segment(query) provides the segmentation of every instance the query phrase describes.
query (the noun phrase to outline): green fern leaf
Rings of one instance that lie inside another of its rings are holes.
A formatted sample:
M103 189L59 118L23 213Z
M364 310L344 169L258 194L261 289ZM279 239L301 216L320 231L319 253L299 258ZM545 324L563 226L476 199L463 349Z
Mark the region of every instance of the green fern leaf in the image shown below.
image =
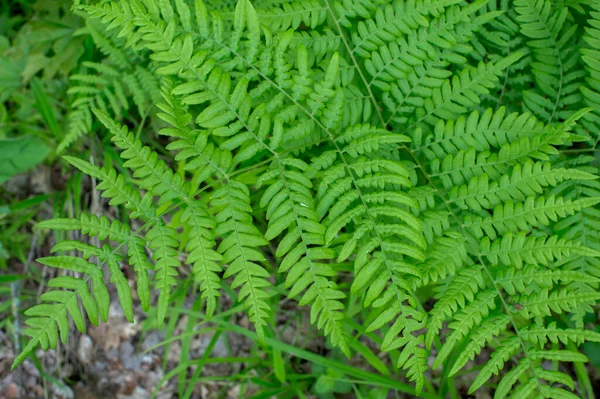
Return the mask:
M466 348L461 353L450 371L450 375L454 375L470 360L474 359L475 355L480 353L487 343L491 342L494 337L498 336L501 332L505 330L510 321L510 316L505 315L498 316L487 318L475 332L470 336L470 340Z
M470 330L476 325L481 323L484 318L488 316L490 310L495 309L495 300L497 296L497 292L490 290L479 293L476 297L475 300L454 316L453 320L448 327L454 330L448 338L439 353L433 366L435 369L443 363L450 353L455 345L462 339L469 334Z
M492 239L496 239L498 235L504 235L511 231L518 231L526 232L531 231L533 227L546 226L551 223L580 211L585 208L593 206L600 202L599 198L586 198L573 201L558 197L551 196L546 198L530 196L523 202L514 202L510 200L495 207L493 211L493 215L484 218L475 216L468 215L465 219L464 226L472 232L476 237L481 238L485 235Z
M239 300L244 302L248 308L249 318L254 324L259 339L264 341L265 335L265 329L270 310L267 300L269 296L265 290L270 284L266 279L271 275L260 265L255 262L265 261L264 256L256 248L269 244L252 223L250 200L248 188L241 183L231 179L225 187L214 193L211 201L212 205L221 209L216 218L217 223L216 234L227 236L218 247L218 252L223 255L222 262L229 264L225 273L224 278L235 276L231 285L233 289L241 286L239 294Z
M557 327L555 321L547 326L536 325L520 330L519 335L525 340L534 344L544 345L549 341L555 344L559 342L566 344L569 342L573 342L576 344L580 344L586 341L593 342L600 342L600 333L594 331L588 330L570 329L572 328L562 329Z
M520 269L525 263L534 265L543 264L574 254L580 254L586 256L600 256L600 252L594 250L589 248L582 247L580 243L559 238L558 236L527 236L523 233L516 234L508 233L501 239L496 240L492 242L486 237L481 240L480 245L481 254L489 259L492 264L496 264L501 263L507 265L513 265Z
M427 348L430 348L432 343L442 326L443 321L459 309L464 307L467 302L472 302L480 288L484 288L485 284L481 266L473 265L468 267L461 269L448 285L443 290L440 299L435 304L430 314L426 339Z
M150 248L153 252L152 258L155 262L154 268L156 272L155 279L155 285L160 291L158 303L158 324L162 325L167 313L170 299L171 287L178 284L175 278L178 274L177 269L180 265L177 252L178 240L177 241L178 234L176 230L170 227L165 225L159 220L154 227L149 230L146 236Z
M288 296L293 297L306 290L299 304L311 304L311 323L316 324L318 328L323 328L326 335L330 336L333 344L339 347L346 356L351 357L342 324L344 307L341 301L345 296L329 278L336 276L333 268L323 261L335 258L335 252L323 247L325 243L324 237L326 228L319 222L319 217L315 211L311 192L312 184L305 174L309 168L307 164L284 159L274 166L275 170L264 173L259 182L273 177L276 181L268 187L261 199L261 206L267 208L267 217L270 223L264 238L271 240L288 230L277 249L276 255L282 259L279 272L287 272L286 287L292 287Z
M478 389L493 375L497 375L504 366L505 362L520 348L520 340L516 337L510 337L512 338L505 339L496 350L492 353L491 358L481 370L469 388L469 392L472 393ZM538 381L533 380L533 385Z
M594 175L574 169L554 168L548 163L526 161L523 165L517 164L509 175L504 175L497 181L493 181L485 174L472 178L468 185L455 186L450 190L449 201L456 204L463 209L471 208L477 212L483 208L490 209L508 200L523 200L528 196L534 195L543 192L543 187L553 186L562 181L570 179L596 179Z
M212 232L216 226L214 221L209 214L205 204L199 201L193 201L185 210L182 216L182 221L191 227L190 235L186 246L186 250L189 254L187 258L187 263L192 264L195 280L199 283L202 296L207 301L206 312L207 316L211 317L216 309L221 287L219 273L223 271L220 265L222 257L218 252L214 251L215 241Z
M571 311L582 304L593 305L600 297L600 293L593 291L588 291L566 288L550 292L544 289L523 297L518 301L523 305L523 312L525 315L538 317L551 315L552 312L561 313Z

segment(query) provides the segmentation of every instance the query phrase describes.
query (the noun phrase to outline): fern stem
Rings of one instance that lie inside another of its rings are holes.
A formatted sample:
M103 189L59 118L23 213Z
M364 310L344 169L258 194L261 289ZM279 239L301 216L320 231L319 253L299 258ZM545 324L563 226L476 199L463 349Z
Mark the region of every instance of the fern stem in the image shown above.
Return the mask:
M495 110L497 111L500 108L503 97L508 83L509 71L510 67L507 67L505 72L504 81L497 101ZM511 55L510 49L511 51L510 43L511 45L511 39L510 36L507 40L507 56Z

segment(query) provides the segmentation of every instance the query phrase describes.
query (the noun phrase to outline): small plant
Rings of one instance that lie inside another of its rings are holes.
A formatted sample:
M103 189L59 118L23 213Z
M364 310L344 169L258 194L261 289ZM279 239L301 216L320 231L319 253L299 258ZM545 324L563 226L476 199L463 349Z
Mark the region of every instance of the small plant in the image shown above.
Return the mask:
M428 380L428 357L433 357L433 369L444 368L439 387L462 370L478 369L469 394L486 384L495 385L495 397L574 397L583 390L559 364L588 360L576 347L585 341L600 341L600 334L585 328L584 318L600 298L600 228L598 168L595 154L599 128L600 2L553 3L547 0L486 1L410 0L237 1L235 5L201 0L122 0L75 7L110 45L101 47L113 67L90 63L91 74L76 80L93 84L102 74L113 76L114 91L102 91L114 110L123 109L131 99L119 97L119 82L131 82L132 98L143 115L155 101L166 148L155 151L110 115L100 100L78 102L74 112L93 110L124 162L99 166L72 155L63 159L95 180L104 198L127 214L124 222L88 213L76 218L57 218L39 223L39 228L78 231L102 241L100 247L66 239L52 249L60 255L37 259L41 264L77 273L52 278L38 305L27 310L30 342L13 364L16 368L38 344L47 349L68 338L71 322L83 332L89 322L107 321L110 301L104 273L115 287L125 315L132 322L134 297L148 311L155 291L158 324L167 317L173 287L181 283L184 268L198 286L207 318L215 314L224 285L237 291L237 300L244 305L261 344L273 327L271 291L279 276L287 296L310 308L311 323L342 353L351 358L356 324L381 337L380 346L415 386L415 394L436 389ZM135 293L120 267L124 261L134 268L137 279ZM155 82L160 102L133 88ZM472 362L483 350L492 354L487 361Z

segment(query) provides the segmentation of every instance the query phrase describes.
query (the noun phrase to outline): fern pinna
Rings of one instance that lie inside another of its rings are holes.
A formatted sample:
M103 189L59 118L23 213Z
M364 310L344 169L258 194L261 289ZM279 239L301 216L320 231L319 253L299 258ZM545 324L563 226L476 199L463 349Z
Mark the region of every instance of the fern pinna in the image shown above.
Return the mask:
M81 253L39 259L40 263L78 273L54 278L39 305L27 310L30 342L14 363L15 367L38 345L53 347L68 336L70 317L79 330L86 329L80 303L92 324L107 318L109 296L104 275L107 271L126 315L131 319L133 296L148 310L156 290L158 323L167 317L172 287L179 283L181 271L190 269L209 318L215 314L224 283L236 290L262 343L271 326L273 283L310 309L310 321L347 357L359 333L374 332L381 335L380 346L415 385L415 395L441 387L461 370L479 370L469 392L490 383L497 397L575 397L581 389L558 363L587 361L577 348L584 341L600 341L600 334L586 329L586 319L600 298L599 186L596 158L589 156L598 141L597 50L598 10L588 13L578 4L554 4L547 0L502 1L414 0L237 1L234 7L197 0L122 0L78 7L103 26L108 35L125 39L129 50L146 59L160 77L162 97L157 115L176 164L143 143L100 108L94 111L120 153L125 171L110 164L100 167L75 157L64 157L71 165L97 180L103 197L129 214L129 224L94 215L44 221L39 228L79 231L102 241L101 248L69 240L58 243L52 251ZM133 293L119 266L124 261L133 266L137 277L137 296ZM360 331L349 321L348 303L359 304ZM574 21L573 11L587 16L579 27Z

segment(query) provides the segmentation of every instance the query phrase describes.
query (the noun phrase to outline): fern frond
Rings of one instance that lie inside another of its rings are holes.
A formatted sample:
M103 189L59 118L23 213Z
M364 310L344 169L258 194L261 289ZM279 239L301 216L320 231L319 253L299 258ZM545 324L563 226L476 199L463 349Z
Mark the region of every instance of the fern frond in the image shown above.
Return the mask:
M103 191L102 197L106 198L110 198L109 204L115 206L122 204L133 213L130 214L134 218L141 217L149 219L155 217L156 211L151 201L146 195L141 199L140 193L133 187L126 183L124 176L117 173L115 169L107 166L100 168L76 157L65 156L64 159L81 171L92 177L100 180L100 184L98 185L98 189Z
M461 269L468 259L466 239L460 234L455 232L448 232L445 236L439 237L428 246L427 251L427 256L426 261L418 265L422 278L418 285L422 286L445 279L449 275L455 275L456 272Z
M596 250L600 250L598 235L594 233L599 226L600 212L597 206L585 208L573 215L561 220L554 226L554 230L566 238L580 241L584 245ZM585 200L589 198L593 198L600 193L600 183L596 180L586 180L578 182L568 182L556 187L557 192L569 198ZM600 263L598 259L592 257L580 256L575 256L565 261L562 267L566 270L580 271L595 277L600 277ZM581 162L576 163L578 169L594 173L597 171L597 167L590 167L586 165L592 162L591 157L581 157L576 160Z
M121 255L112 254L112 248L108 246L103 247L104 256L103 258L107 260L110 276L110 282L114 284L117 290L117 295L125 316L129 322L134 322L133 311L133 304L131 290L127 279L121 269L120 262L122 259Z
M170 91L174 88L170 85L162 92L164 102L157 105L163 112L156 115L172 127L162 128L159 133L175 139L166 146L168 150L179 151L175 157L175 161L185 161L184 170L202 170L195 180L198 185L216 172L225 177L228 176L227 171L231 162L231 154L227 151L219 150L209 137L209 132L196 130L189 127L192 117L175 98Z
M588 85L582 85L580 89L584 98L586 105L593 108L594 111L585 116L584 121L589 131L592 135L596 134L596 130L592 126L597 126L600 121L600 51L597 50L600 48L600 2L593 1L588 4L592 9L589 14L589 25L585 29L585 33L583 37L587 47L581 49L581 59L585 64L588 74L586 78ZM596 144L600 138L596 136Z
M109 302L109 294L103 280L104 274L99 267L79 257L65 256L54 256L38 259L39 262L48 266L86 275L86 279L68 276L56 277L49 282L48 287L57 289L42 294L40 298L44 303L35 306L27 310L25 314L30 317L25 322L29 327L24 331L31 339L24 351L14 361L15 365L23 361L30 351L40 344L45 349L50 347L55 348L59 339L64 343L67 339L69 330L68 314L80 331L85 332L85 322L79 307L79 300L86 311L88 318L93 324L97 324L99 314L101 319L106 322L108 318ZM87 280L92 279L92 293L88 290ZM129 310L125 311L130 314Z
M427 351L422 347L424 339L423 335L414 336L414 332L425 327L426 319L426 315L422 312L398 302L394 294L393 289L389 289L374 306L377 310L376 317L367 328L367 332L373 331L381 328L390 322L394 321L387 331L381 346L383 351L390 351L395 349L402 348L397 363L397 367L405 370L410 380L416 383L416 388L417 392L421 391L425 382L425 378L424 374L427 369ZM404 298L410 301L410 298Z
M506 315L496 315L485 319L471 336L468 344L461 352L450 371L450 375L454 375L470 360L474 359L475 355L481 353L483 348L502 332L504 331L510 322L510 316Z
M485 288L485 282L483 274L482 267L477 265L474 265L461 269L446 287L444 287L440 295L440 299L436 302L433 309L431 310L428 322L426 340L427 348L430 348L445 319L458 311L458 309L465 307L466 303L473 301L477 292L481 289Z
M505 201L512 200L521 201L530 196L544 192L542 187L553 186L562 181L570 179L587 180L596 179L594 175L576 169L552 168L550 163L535 162L527 161L523 165L519 164L515 165L510 173L500 177L499 181L491 181L487 174L472 178L468 185L454 186L449 193L449 202L457 204L460 208L478 211L483 208L492 209Z
M600 202L599 198L585 198L573 201L562 197L538 197L530 196L523 202L514 202L510 200L495 207L492 216L482 217L466 215L463 226L473 233L476 237L481 238L485 235L491 239L496 239L498 235L504 235L511 231L518 231L526 232L531 231L533 227L548 226L551 222L555 222L560 218L564 218Z
M91 237L96 237L101 240L109 239L118 243L120 246L127 245L129 264L134 267L137 277L137 291L143 310L147 311L150 305L150 286L148 272L154 268L148 259L145 248L145 243L144 239L132 232L128 225L123 224L117 220L111 221L105 216L99 217L82 213L79 219L70 219L56 218L38 223L38 228L42 228L66 231L79 231Z
M455 75L450 79L444 80L441 86L432 88L430 97L425 98L422 106L416 109L416 121L411 126L417 125L423 122L436 125L438 118L453 119L459 115L468 112L468 107L472 107L480 102L479 96L488 93L491 88L495 87L499 75L509 66L521 58L523 54L515 53L495 63L489 62L487 64L481 63L476 67L468 67L462 70L459 75Z
M140 179L140 187L149 191L156 195L160 196L160 203L166 202L171 200L175 197L184 198L188 198L189 193L189 189L188 185L180 174L174 173L159 157L157 153L153 151L147 146L143 146L141 142L135 138L134 134L129 132L126 126L119 127L116 122L100 110L94 110L94 112L99 119L112 134L112 140L119 149L123 150L120 154L125 161L124 166L130 168L134 171L134 177Z
M331 8L338 23L345 27L350 27L351 23L350 19L361 17L365 19L369 18L374 10L381 6L391 2L391 0L338 0L330 4L328 0L326 0L326 4Z
M51 251L77 251L80 256L43 258L42 263L80 274L56 278L39 306L29 310L32 340L15 365L39 344L46 347L65 339L70 321L83 330L86 324L80 303L93 323L107 318L107 292L102 275L107 272L128 318L133 319L133 296L120 265L126 261L136 270L138 295L145 311L150 305L150 289L158 289L158 322L171 316L168 311L175 287L181 280L199 288L193 310L205 305L208 319L220 308L221 289L245 307L263 345L270 335L273 270L277 268L289 297L310 308L310 321L331 344L349 357L357 343L351 329L377 342L416 387L416 396L426 387L435 397L437 380L427 381L428 362L445 368L441 382L465 372L477 371L470 393L487 383L496 387L496 397L572 397L575 384L562 363L586 361L576 345L599 339L600 334L583 329L600 296L600 184L591 136L596 135L597 109L581 109L584 103L596 108L598 7L545 0L507 2L440 0L223 0L111 0L75 8L87 12L84 30L99 51L71 77L69 91L71 112L61 150L78 137L99 127L99 139L110 138L124 162L101 166L70 156L65 161L93 179L106 200L127 223L89 215L43 222L38 227L80 232L103 242L96 246L72 240L60 241ZM150 131L158 131L161 140L150 145L142 142ZM362 327L345 318L349 314L362 320ZM185 261L192 273L178 270ZM167 141L166 150L152 148Z
M111 42L110 38L106 36L97 22L91 18L86 21L86 26L96 45L102 53L104 53L112 63L121 68L126 69L130 64L129 58L124 49L118 47Z
M259 182L271 179L275 180L265 191L261 199L260 207L267 208L266 216L269 221L265 239L272 240L286 231L277 249L276 256L283 259L278 272L287 272L285 286L291 288L289 296L294 297L305 291L299 305L311 304L311 322L324 330L325 334L330 337L333 344L349 357L350 352L342 325L344 304L339 300L345 298L345 294L339 290L330 278L335 276L335 270L325 261L335 258L335 252L324 247L326 228L319 221L319 217L315 211L311 192L312 184L306 174L310 166L298 160L282 159L275 169L262 175Z
M581 95L572 81L582 76L581 71L574 68L578 61L579 55L574 37L578 26L570 23L571 18L567 6L559 10L553 7L552 3L546 0L517 0L515 4L521 31L526 36L531 39L527 44L532 50L536 61L531 64L533 74L536 80L536 87L539 91L526 91L523 96L526 107L532 110L550 123L558 116L564 117L561 108L566 105L578 102Z
M186 251L188 252L187 263L193 265L192 271L195 277L195 281L199 283L202 296L207 301L206 310L207 317L212 317L217 305L217 300L220 296L221 281L219 275L222 271L221 264L222 258L221 254L213 250L215 243L213 233L216 223L208 212L206 205L200 201L192 201L182 214L181 221L190 227L190 231L186 247Z
M106 322L108 318L109 301L109 297L107 289L103 281L104 273L97 266L77 257L69 256L56 256L37 259L39 263L49 266L87 275L91 277L93 284L93 291L95 303L93 307L97 307L100 319ZM92 308L92 304L90 301L85 307L84 299L80 298L89 316L95 314ZM82 284L79 290L85 291L85 281L79 280ZM52 284L56 288L62 280ZM90 318L90 321L95 322L96 318ZM68 306L68 302L64 302L64 306ZM77 289L73 294L79 294ZM62 293L60 297L65 297ZM68 286L63 288L69 289Z
M580 344L584 342L600 342L600 333L590 330L586 330L567 328L558 328L555 322L553 322L546 326L542 325L536 325L524 328L520 330L519 335L525 340L534 344L542 346L546 344L548 341L555 344L559 342L565 344L572 342L576 344Z
M515 295L517 292L522 293L526 293L533 283L540 288L550 289L559 281L565 284L576 282L590 285L595 287L600 281L599 279L589 275L580 271L555 269L549 269L533 266L528 266L521 269L511 269L499 272L495 277L495 281L510 295Z
M530 369L531 367L529 360L526 358L522 358L519 362L517 366L514 367L509 371L499 383L493 399L503 399L507 396L514 385L526 371Z
M129 110L129 103L126 92L126 88L130 89L133 95L140 114L145 114L147 107L146 97L152 94L152 90L148 88L149 84L140 85L134 75L138 72L147 71L148 65L140 65L141 61L134 53L127 53L107 37L100 33L92 22L87 20L88 30L91 34L95 42L107 56L107 62L83 62L80 73L70 75L71 86L66 92L72 97L71 110L68 116L68 129L58 147L60 153L64 151L80 137L90 132L92 128L92 109L97 108L111 114L118 120ZM155 80L151 74L146 73L144 81L150 81Z
M471 329L475 326L481 324L482 320L488 316L490 311L496 308L495 300L498 294L495 290L489 290L478 293L473 301L459 312L455 314L452 322L448 325L453 331L447 339L437 356L433 368L437 368L443 363L457 343L470 333Z
M443 236L445 231L449 230L450 226L450 213L447 211L432 211L428 210L422 213L422 227L424 235L428 244L432 244L435 238ZM435 199L433 203L435 204Z
M351 51L364 58L369 56L368 51L376 50L382 45L387 42L391 42L400 37L408 34L420 27L426 27L429 25L427 17L429 15L439 16L444 14L445 8L450 7L459 2L455 0L448 0L444 1L425 1L397 2L393 5L377 8L375 12L374 18L359 22L357 26L357 32L352 35L352 39L354 47ZM440 43L447 32L439 31L438 36L429 40L434 43Z
M266 24L273 32L282 32L291 28L295 30L302 24L312 29L316 28L324 22L327 16L327 8L323 6L321 2L314 0L306 0L308 1L283 3L278 7L270 7L264 14L259 11L258 14L262 22Z
M567 362L585 362L587 358L578 352L555 350L543 350L529 349L526 357L521 359L517 367L513 368L499 384L494 398L505 398L512 387L528 368L533 371L535 378L529 379L513 391L513 395L519 395L516 397L529 396L536 390L547 397L558 398L576 398L577 396L561 388L549 387L540 383L539 379L551 382L558 382L573 388L574 384L570 376L562 372L546 370L536 364L541 359L546 359ZM471 386L468 392L473 392L494 374L498 374L500 370L504 367L504 363L519 343L515 336L506 340L492 355L492 360L484 367Z
M523 313L529 317L539 317L551 315L553 311L557 313L569 312L582 305L589 307L600 299L600 294L596 291L568 288L564 288L554 291L550 291L543 289L529 295L524 295L518 300L523 306Z
M511 231L501 238L491 242L488 237L484 237L480 243L480 251L481 255L487 258L493 264L513 265L517 268L521 268L525 263L533 265L544 264L566 257L573 253L588 256L600 257L600 252L582 246L581 243L564 239L557 236L528 236L524 233L514 234Z
M269 296L265 290L270 284L267 279L270 275L261 264L255 263L265 261L263 254L256 249L268 244L254 225L252 221L249 191L245 185L235 180L229 180L225 186L214 193L211 200L211 204L220 210L216 218L217 225L216 234L225 237L218 247L218 251L222 256L222 262L229 264L223 278L235 277L231 285L233 289L240 287L239 300L244 302L248 308L249 320L253 322L258 336L263 341L265 337L265 329L270 310L267 300Z
M581 141L585 138L574 135L569 132L576 120L582 116L584 112L578 112L573 115L558 128L549 127L530 137L524 135L520 137L515 137L501 145L498 152L490 152L486 150L477 150L472 147L468 147L442 157L429 157L431 164L430 168L432 177L440 178L447 189L457 185L461 185L475 177L485 173L492 179L497 179L508 170L511 165L528 160L539 160L547 161L559 152L554 146L569 144L573 141Z
M295 31L293 38L290 44L290 48L294 49L303 46L308 50L310 50L311 56L315 56L315 63L317 63L325 58L329 54L336 52L340 48L341 40L339 36L335 34L329 29L325 28L322 33L316 30L306 31Z
M390 144L406 142L406 136L390 134L385 130L373 128L367 125L352 127L339 137L336 149L325 153L313 161L315 168L324 169L317 192L318 203L316 210L326 227L325 243L330 243L342 229L354 225L352 236L339 251L338 262L347 259L356 249L355 278L351 288L352 293L363 296L365 306L373 306L378 312L366 331L378 330L388 323L394 322L383 338L382 349L387 351L402 347L397 367L403 367L421 390L424 383L423 373L426 369L426 351L420 347L424 337L415 337L413 333L425 325L426 315L415 308L415 301L406 275L419 275L419 270L410 262L414 260L424 260L423 250L426 245L419 222L408 210L417 207L417 203L403 192L402 188L411 187L410 172L405 164L394 159L388 151ZM343 164L331 166L338 156L343 160ZM385 187L397 187L398 189L382 192Z
M521 114L514 112L507 115L506 107L500 107L496 112L489 108L483 113L474 110L468 117L461 116L456 120L445 121L441 119L437 122L433 132L422 139L413 142L415 151L422 151L427 158L431 160L464 151L472 148L479 152L488 151L498 149L511 142L522 137L530 137L545 135L550 127L546 126L535 117L528 113Z
M62 153L78 139L91 129L92 123L92 114L87 109L83 108L82 109L76 108L69 113L67 117L67 126L66 133L57 147L57 152ZM89 98L84 101L89 102ZM74 103L72 107L76 107Z
M476 378L471 385L468 392L473 392L480 388L492 375L497 375L504 367L506 361L511 357L520 349L521 345L520 341L518 337L514 336L503 340L495 351L491 354L491 358L480 371ZM531 379L532 383L532 390L536 388L537 379ZM527 367L530 367L528 362Z
M153 251L152 258L155 261L154 268L156 272L155 279L155 285L160 291L158 303L158 313L157 317L159 325L162 325L167 313L170 299L171 287L178 284L175 278L178 274L177 269L181 263L178 258L178 253L176 249L178 245L178 234L176 230L166 225L160 219L148 232L146 235L150 249Z
M108 31L115 29L120 28L117 37L126 37L127 41L126 46L135 46L139 42L141 34L137 30L135 10L139 7L137 3L133 8L128 2L112 2L108 3L80 6L80 8L84 10L93 18L99 18L102 23L107 24L105 28Z

